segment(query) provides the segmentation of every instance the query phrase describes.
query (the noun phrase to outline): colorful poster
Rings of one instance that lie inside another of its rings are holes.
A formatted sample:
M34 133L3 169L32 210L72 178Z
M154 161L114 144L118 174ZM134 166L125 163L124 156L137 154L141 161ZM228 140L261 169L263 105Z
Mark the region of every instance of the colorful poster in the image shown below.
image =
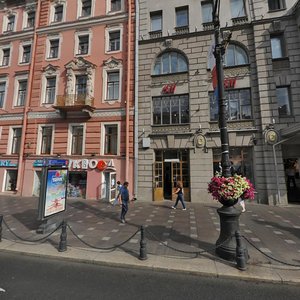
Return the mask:
M48 169L47 175L46 190L45 204L44 213L44 217L45 217L64 211L66 207L66 189L68 177L68 169Z

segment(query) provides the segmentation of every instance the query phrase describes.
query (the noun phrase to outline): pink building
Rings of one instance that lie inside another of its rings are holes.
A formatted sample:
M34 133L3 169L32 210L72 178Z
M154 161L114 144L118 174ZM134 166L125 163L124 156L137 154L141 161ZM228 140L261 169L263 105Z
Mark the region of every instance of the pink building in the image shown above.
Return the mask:
M42 160L46 158L62 159L67 161L69 166L69 197L110 200L114 198L116 180L133 182L134 158L134 136L133 132L134 112L134 0L61 0L21 1L1 1L0 9L0 193L14 193L25 196L39 195Z

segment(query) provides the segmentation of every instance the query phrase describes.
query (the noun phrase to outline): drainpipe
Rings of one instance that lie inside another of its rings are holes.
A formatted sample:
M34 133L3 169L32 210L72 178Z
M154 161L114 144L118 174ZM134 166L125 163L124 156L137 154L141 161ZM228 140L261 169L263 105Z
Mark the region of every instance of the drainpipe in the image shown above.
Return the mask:
M278 167L276 155L276 151L275 147L278 145L291 139L291 137L286 139L280 141L280 142L273 144L273 153L275 168L276 179L277 191L277 202L275 202L275 206L277 204L281 204L281 198L279 184Z
M138 50L139 28L139 0L135 0L135 74L135 85L134 92L135 90L134 112L134 120L135 118L134 127L134 195L137 196L138 192L138 83L138 54L139 54Z
M128 39L127 48L127 76L126 97L126 107L125 111L126 125L126 151L125 155L126 159L125 173L126 171L125 178L127 182L129 179L129 161L130 157L129 156L130 140L130 136L129 132L130 128L130 108L129 110L130 102L130 87L131 81L130 83L131 67L131 24L131 0L128 0L128 22L127 35Z
M16 189L21 196L23 192L24 191L19 192L22 186L23 182L23 175L24 165L23 159L25 144L25 140L27 124L28 113L30 106L30 101L32 93L32 87L33 77L35 62L37 43L37 29L39 25L40 16L41 2L43 2L39 0L37 3L36 17L34 31L32 47L31 56L31 62L29 72L29 78L27 86L28 91L24 108L24 110L22 128L22 133L21 138L19 158L18 165L18 171Z

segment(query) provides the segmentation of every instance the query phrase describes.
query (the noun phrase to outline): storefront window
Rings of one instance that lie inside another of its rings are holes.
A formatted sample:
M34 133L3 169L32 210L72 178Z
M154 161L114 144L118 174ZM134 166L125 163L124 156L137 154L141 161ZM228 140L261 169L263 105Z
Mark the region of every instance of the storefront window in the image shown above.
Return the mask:
M252 148L248 147L242 148L244 147L238 147L234 148L230 148L229 150L231 167L231 175L238 174L242 175L248 178L252 183L254 178L253 169L253 161ZM221 149L214 149L213 152L213 163L214 175L217 171L220 172L221 170L220 166L221 158Z
M85 172L71 172L73 171L69 172L69 178L68 189L67 194L68 192L68 197L79 198L86 198L86 191L87 177L87 173Z
M17 170L7 170L5 185L5 191L16 191L17 177Z

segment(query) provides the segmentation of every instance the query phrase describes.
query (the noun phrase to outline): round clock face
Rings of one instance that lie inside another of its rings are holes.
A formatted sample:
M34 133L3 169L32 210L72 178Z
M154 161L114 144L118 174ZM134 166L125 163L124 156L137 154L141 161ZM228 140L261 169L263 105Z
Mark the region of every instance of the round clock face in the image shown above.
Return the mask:
M276 143L278 138L278 135L276 131L274 130L269 130L266 135L266 138L267 142L272 143Z
M202 135L198 135L196 138L196 142L198 147L201 147L205 145L205 137Z

